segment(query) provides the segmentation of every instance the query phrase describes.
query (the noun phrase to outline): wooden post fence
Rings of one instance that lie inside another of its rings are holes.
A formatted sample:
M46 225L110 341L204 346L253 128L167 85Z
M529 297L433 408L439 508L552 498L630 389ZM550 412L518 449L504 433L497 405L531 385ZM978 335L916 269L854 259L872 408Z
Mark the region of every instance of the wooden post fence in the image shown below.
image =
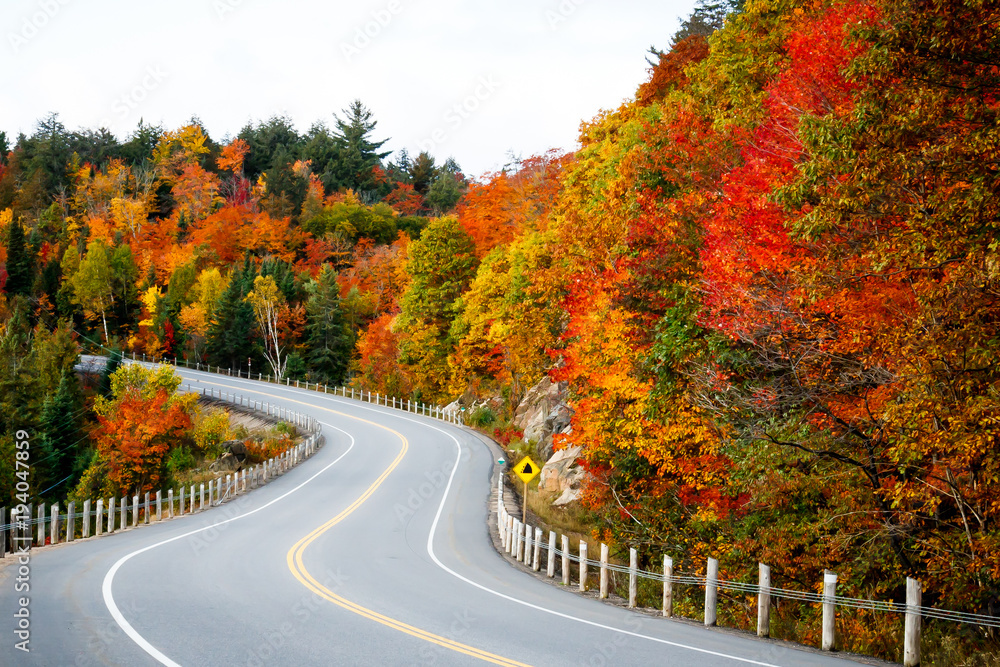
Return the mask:
M770 627L770 567L759 562L758 609L757 636L761 637L769 637Z
M662 613L664 617L672 617L673 607L673 598L672 594L673 590L672 582L673 574L673 564L672 557L668 556L663 556L663 567L664 575L662 601Z
M835 650L836 646L836 614L835 601L837 578L837 574L827 570L824 575L823 590L823 594L824 600L822 610L822 650L827 651Z
M707 566L704 617L704 626L715 626L717 621L718 569L718 560L714 558L709 558Z

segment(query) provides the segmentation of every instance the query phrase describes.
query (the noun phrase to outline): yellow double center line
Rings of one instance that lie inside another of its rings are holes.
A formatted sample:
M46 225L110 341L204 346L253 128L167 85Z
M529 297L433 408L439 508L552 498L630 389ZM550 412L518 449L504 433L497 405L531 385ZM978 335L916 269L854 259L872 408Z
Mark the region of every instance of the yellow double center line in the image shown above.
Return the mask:
M339 596L318 582L305 567L302 556L310 544L342 521L367 501L401 462L409 449L408 440L399 432L377 423L327 408L310 405L330 413L365 423L390 432L400 439L402 446L394 460L366 490L346 508L299 540L288 553L286 559L292 575L316 595L358 615L417 638L494 664L516 667L530 667L525 664L447 638L421 629L379 613ZM260 392L254 392L305 405L305 403Z

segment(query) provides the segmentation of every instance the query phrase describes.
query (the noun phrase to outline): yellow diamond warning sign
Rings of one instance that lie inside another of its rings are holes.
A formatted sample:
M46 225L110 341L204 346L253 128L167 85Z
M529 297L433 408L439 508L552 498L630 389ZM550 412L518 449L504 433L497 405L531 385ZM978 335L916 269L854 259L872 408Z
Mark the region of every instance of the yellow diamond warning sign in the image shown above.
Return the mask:
M514 468L515 473L526 483L527 483L537 475L541 470L540 466L532 460L529 456L525 456Z

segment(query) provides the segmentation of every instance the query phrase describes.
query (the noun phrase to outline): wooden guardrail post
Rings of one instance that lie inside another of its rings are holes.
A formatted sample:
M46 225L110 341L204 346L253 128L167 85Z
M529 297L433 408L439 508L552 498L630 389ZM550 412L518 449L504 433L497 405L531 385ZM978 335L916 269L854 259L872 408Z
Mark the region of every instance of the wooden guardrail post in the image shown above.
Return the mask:
M99 498L96 503L95 520L96 518L95 527L95 536L101 536L103 532L102 528L103 528L102 524L104 520L104 515L103 499Z
M922 620L920 608L922 601L922 586L920 581L908 577L906 584L906 612L904 625L905 629L904 640L904 667L919 667L921 659L920 645Z
M706 582L704 621L705 626L715 626L717 621L718 569L718 560L714 558L709 558L707 563Z
M673 586L673 564L672 557L664 555L663 560L663 567L664 573L663 590L662 611L663 617L672 617L673 598L672 594Z
M76 521L75 510L75 501L69 501L67 508L66 542L72 542L75 536L75 525Z
M108 528L107 533L114 533L114 526L115 508L116 498L113 496L109 498L108 513Z
M45 504L41 503L38 508L37 513L37 534L36 538L37 546L44 546L45 542Z
M584 593L587 589L587 576L588 572L587 555L587 543L581 540L579 547L580 559L579 568L580 572L579 577L579 590Z
M542 528L535 528L533 550L532 569L536 572L540 570L540 548L542 537Z
M561 557L562 579L563 586L570 586L570 539L565 535L561 535L562 559Z
M81 536L85 539L90 537L90 527L91 523L90 519L91 513L91 500L89 498L83 502L82 519L82 529Z
M554 578L555 572L556 540L556 533L550 529L549 535L547 561L547 576L550 578Z
M608 571L609 549L607 544L601 542L600 549L600 565L599 588L599 597L605 600L608 596L608 590L609 580Z
M138 519L140 506L139 501L139 494L134 494L132 502L132 526L137 527L138 523Z
M126 495L121 498L120 509L120 529L123 531L127 529L127 519L128 499Z
M757 636L762 637L769 637L770 625L770 570L769 566L759 562L758 606Z
M156 521L162 521L162 490L157 490L155 499L156 507Z
M50 506L50 542L53 546L59 542L59 520L59 504L54 504Z
M145 492L144 496L143 513L144 516L143 521L144 524L150 524L150 496L149 492Z
M822 623L822 650L827 651L835 650L836 646L836 613L835 600L837 580L837 574L827 570L824 574L823 592Z
M168 489L167 497L168 513L168 518L174 518L174 493L173 489Z
M500 538L501 546L504 552L508 552L507 543L508 536L507 533L507 516L504 508L502 504L502 498L498 500L498 533Z
M629 595L628 608L635 608L637 600L637 582L638 560L637 550L631 547L629 551L630 556L629 589Z
M498 499L498 516L497 527L502 549L506 552L507 550L507 519L505 509L503 505L502 497Z
M205 510L205 487L204 483L200 483L200 499L199 510Z

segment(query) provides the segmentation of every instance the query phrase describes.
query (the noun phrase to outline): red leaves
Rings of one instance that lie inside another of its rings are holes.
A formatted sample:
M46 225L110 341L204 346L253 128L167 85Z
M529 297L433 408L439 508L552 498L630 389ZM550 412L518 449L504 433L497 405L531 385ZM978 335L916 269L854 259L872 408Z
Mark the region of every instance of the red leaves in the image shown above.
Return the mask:
M646 106L656 101L662 100L671 89L684 87L689 82L685 73L686 68L704 59L709 54L708 39L703 35L691 35L673 45L669 52L660 55L658 62L651 70L650 79L639 87L636 94L636 102L641 106Z
M171 402L166 391L161 390L152 398L146 401L134 391L120 398L109 417L99 416L99 425L94 433L98 454L107 466L107 480L115 494L122 493L140 494L160 487L163 459L173 445L184 436L191 427L191 419L180 402Z
M393 190L387 195L383 201L388 204L400 214L405 216L416 215L423 210L425 205L423 197L415 190L413 185L400 182L396 182Z
M565 158L553 152L542 156L535 156L521 162L517 171L512 173L504 171L492 175L486 183L472 183L457 209L459 222L475 242L477 258L481 258L494 248L511 242L527 230L540 230L545 228L547 215L559 188L558 176Z

